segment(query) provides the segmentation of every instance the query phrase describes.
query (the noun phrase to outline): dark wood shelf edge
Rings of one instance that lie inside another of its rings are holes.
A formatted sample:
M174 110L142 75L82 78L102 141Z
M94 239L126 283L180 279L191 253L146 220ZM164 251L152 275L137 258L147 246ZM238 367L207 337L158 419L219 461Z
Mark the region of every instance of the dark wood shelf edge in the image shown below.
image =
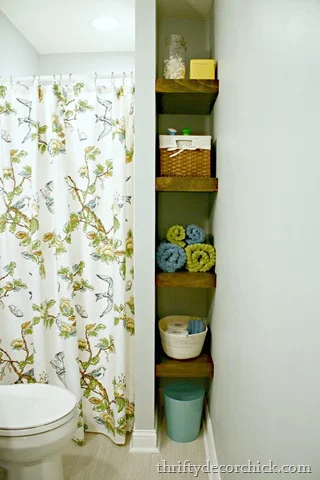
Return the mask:
M161 114L200 115L209 115L219 94L219 80L175 80L157 79L155 87L156 95L157 113Z
M200 272L194 273L188 272L184 272L168 273L163 272L159 273L156 273L155 279L155 283L156 287L175 287L198 288L216 288L216 274L212 272L208 272L204 273Z
M170 358L162 352L156 360L155 371L155 377L176 378L213 378L214 374L214 364L210 354L206 352L202 352L199 356L193 359L183 360L177 360Z
M194 177L157 177L155 183L156 191L161 192L170 192L168 191L175 192L218 192L218 178Z
M156 85L155 87L156 93L198 93L219 94L219 80L204 80L182 79L173 80L163 79L156 79Z

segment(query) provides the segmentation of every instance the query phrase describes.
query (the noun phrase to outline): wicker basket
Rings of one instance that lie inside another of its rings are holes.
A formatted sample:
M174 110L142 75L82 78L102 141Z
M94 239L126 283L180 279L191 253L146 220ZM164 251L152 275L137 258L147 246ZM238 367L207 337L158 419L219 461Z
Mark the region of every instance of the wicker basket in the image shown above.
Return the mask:
M173 177L210 177L211 173L211 136L182 136L160 135L160 176Z
M184 337L180 337L166 332L168 323L175 322L184 323L187 327L189 319L195 318L194 317L178 315L162 317L158 323L160 334L162 347L165 353L170 357L176 359L191 359L200 356L208 329L208 326L203 333L194 334Z

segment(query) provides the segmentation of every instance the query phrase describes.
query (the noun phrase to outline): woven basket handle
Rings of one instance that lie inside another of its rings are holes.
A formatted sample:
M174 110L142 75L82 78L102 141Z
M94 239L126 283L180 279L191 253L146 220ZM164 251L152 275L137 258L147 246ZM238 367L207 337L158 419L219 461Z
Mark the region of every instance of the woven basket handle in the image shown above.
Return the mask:
M176 146L168 148L168 152L174 151L176 152L171 155L170 154L170 158L174 157L178 155L185 150L195 150L198 148L194 146L193 145L193 139L189 140L177 140L175 139ZM178 143L183 143L179 145L178 144ZM185 143L187 142L188 144Z
M194 147L193 144L193 140L190 140L191 145L179 145L178 147L178 142L183 142L183 140L176 140L176 146L174 147L170 147L167 149L169 153L170 152L176 152L169 156L171 158L175 157L185 150L197 150L197 147ZM177 152L175 151L178 150Z

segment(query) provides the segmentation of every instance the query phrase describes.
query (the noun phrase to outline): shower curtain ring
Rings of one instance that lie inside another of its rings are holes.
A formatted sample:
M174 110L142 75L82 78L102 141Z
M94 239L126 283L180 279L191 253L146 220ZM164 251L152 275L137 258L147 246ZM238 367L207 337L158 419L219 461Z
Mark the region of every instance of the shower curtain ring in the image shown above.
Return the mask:
M114 76L114 72L111 72L111 82L113 86L115 83Z
M33 74L33 80L32 84L34 87L37 81L39 85L40 81L40 76L35 74L34 76Z
M133 87L134 85L134 78L133 71L131 71L131 83Z
M60 72L59 76L60 76L59 83L60 87L62 83L62 75Z
M10 77L10 87L13 88L13 78L11 74Z
M72 73L70 73L69 76L69 85L72 85Z
M53 80L55 84L56 82L56 75L57 74L53 73Z
M97 81L98 77L97 72L94 73L95 77L94 80L95 88L97 88Z
M122 78L123 82L122 83L124 87L125 84L126 74L127 73L123 72L123 77Z

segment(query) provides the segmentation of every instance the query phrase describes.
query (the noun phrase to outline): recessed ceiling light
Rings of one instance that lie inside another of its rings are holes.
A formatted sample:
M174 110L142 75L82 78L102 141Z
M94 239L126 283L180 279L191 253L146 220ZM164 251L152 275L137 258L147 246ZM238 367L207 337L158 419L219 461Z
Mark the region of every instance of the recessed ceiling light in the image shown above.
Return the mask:
M119 26L119 22L115 19L112 17L97 17L99 18L95 18L92 22L92 26L97 29L103 31L110 31L115 30L120 27Z

